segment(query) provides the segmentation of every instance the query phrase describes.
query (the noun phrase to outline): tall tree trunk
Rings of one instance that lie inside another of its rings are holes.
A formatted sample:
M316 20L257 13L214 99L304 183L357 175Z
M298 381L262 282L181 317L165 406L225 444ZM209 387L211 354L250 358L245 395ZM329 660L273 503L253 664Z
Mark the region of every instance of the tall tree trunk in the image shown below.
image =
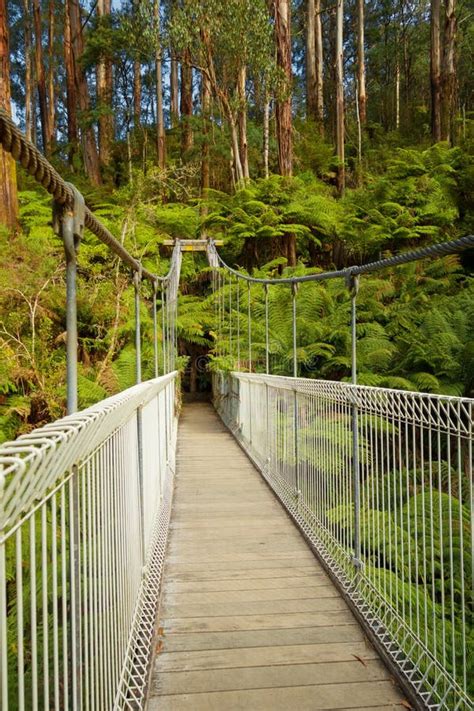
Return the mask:
M201 101L202 107L203 129L202 157L201 168L201 196L205 195L210 186L210 164L209 153L210 143L209 139L210 133L210 127L209 123L210 115L211 91L211 87L209 79L206 73L202 73L202 97Z
M275 18L275 34L277 54L277 63L285 79L285 84L276 103L276 118L280 175L287 176L292 176L292 109L291 105L292 97L291 91L292 79L291 52L291 13L290 0L274 0Z
M316 49L315 22L316 18L315 11L315 0L307 0L306 37L306 108L307 116L317 122L317 88L316 65Z
M90 100L86 74L81 63L84 47L83 28L81 22L81 16L79 0L69 0L69 16L75 78L75 90L78 108L84 118L85 124L81 128L81 134L82 150L85 169L89 179L95 185L101 184L100 165L94 131L90 122L89 114L90 110Z
M66 91L67 121L68 143L69 143L68 156L69 164L72 166L78 143L77 97L76 92L75 74L76 74L73 48L72 43L70 19L70 0L65 0L64 27L64 54L66 74Z
M179 63L172 48L171 60L170 81L170 102L171 124L174 129L179 123Z
M237 187L241 187L245 180L244 172L240 154L240 146L238 126L229 104L226 107L226 114L229 125L231 136L231 145L233 164L234 169L235 183Z
M250 179L248 156L247 127L247 108L246 85L246 66L244 65L240 67L238 75L238 87L239 109L238 115L240 156L244 178L246 180Z
M441 140L445 140L453 144L455 140L456 87L456 60L455 55L457 30L456 7L456 0L445 0L444 46L441 85Z
M441 60L440 37L440 12L441 0L431 0L431 48L430 57L431 101L431 130L434 143L441 141Z
M133 66L133 104L134 126L136 132L139 129L141 124L141 112L142 90L141 67L140 60L136 59Z
M188 48L184 52L181 64L181 87L180 100L181 122L181 154L184 159L193 145L193 134L191 121L193 113L192 76L191 54Z
M396 94L395 98L396 104L395 110L396 124L396 130L398 131L400 127L400 64L397 56L396 65Z
M25 128L26 138L31 141L33 140L33 113L34 91L34 82L32 58L32 40L31 11L30 0L23 0L24 24L25 61Z
M0 146L0 223L10 229L15 229L17 225L18 211L16 172L15 159ZM0 0L0 107L11 115L10 84L9 40L7 12L7 0Z
M365 11L364 4L365 0L357 0L357 71L358 93L359 114L361 126L367 123L367 111L366 107L367 103L366 89L365 66Z
M285 79L285 84L283 88L283 94L278 97L276 104L276 118L279 166L280 175L291 176L293 171L292 158L292 95L291 91L292 79L291 52L291 5L290 0L274 0L275 14L275 34L277 54L277 64ZM296 238L295 234L289 234L286 239L287 257L289 266L296 266Z
M326 65L327 76L328 78L326 85L327 89L326 116L326 124L329 130L331 136L332 142L335 142L336 130L336 64L335 60L336 54L336 14L335 5L328 11L328 57Z
M266 88L265 95L264 109L263 122L263 152L264 172L265 178L269 178L269 148L270 126L270 101L268 91Z
M174 128L179 125L179 64L174 47L171 45L170 50L171 65L170 72L170 108L171 126ZM171 0L171 17L173 18L177 4L177 0Z
M324 85L323 72L324 68L323 51L322 21L321 18L321 7L320 0L315 0L315 41L316 45L315 49L316 63L316 97L317 103L316 116L321 136L324 136Z
M42 27L41 4L40 0L33 0L33 14L35 33L35 60L36 80L38 92L38 99L40 114L43 150L46 156L50 155L51 149L51 143L50 141L51 135L47 97L45 71L42 44Z
M201 95L202 117L203 125L202 129L203 135L201 157L201 197L205 198L210 186L210 120L211 98L211 86L209 78L207 74L203 71L202 76ZM201 219L204 220L208 213L208 208L204 200L201 204ZM204 226L201 230L201 239L206 239L208 235Z
M54 0L49 0L48 15L48 67L47 90L49 119L48 120L50 133L49 140L50 146L53 147L55 143L56 133L56 104L55 81L55 73L56 69L54 51L55 29L55 4Z
M307 19L306 52L307 113L309 117L313 119L317 125L322 136L324 133L324 110L323 87L323 52L322 29L320 0L307 0Z
M107 169L110 164L112 143L114 135L114 126L112 102L113 96L113 69L111 59L106 55L107 51L105 49L105 55L101 56L98 63L96 72L97 80L97 96L99 108L99 160L102 169ZM111 9L111 0L98 0L97 7L97 13L101 22L106 23L110 21Z
M162 49L160 33L160 0L154 0L154 14L156 38L155 62L156 82L156 128L157 154L158 164L160 168L164 169L166 164L166 144L163 105L162 68Z
M338 159L337 176L336 180L338 192L341 196L345 189L345 168L344 164L345 156L345 145L344 147L345 135L344 127L345 119L344 112L343 59L343 0L337 0L336 13L336 55L335 59L336 73L336 150Z

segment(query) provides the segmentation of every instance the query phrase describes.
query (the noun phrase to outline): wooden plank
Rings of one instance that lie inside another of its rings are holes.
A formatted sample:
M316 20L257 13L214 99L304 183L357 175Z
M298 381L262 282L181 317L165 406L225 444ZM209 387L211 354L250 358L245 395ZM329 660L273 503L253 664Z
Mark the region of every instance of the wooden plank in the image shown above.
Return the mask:
M209 591L177 592L174 587L166 587L164 591L164 602L176 603L182 606L187 605L204 604L258 602L262 601L299 600L321 600L325 598L341 598L338 592L329 582L314 588L309 587L272 589L242 590Z
M165 585L167 580L180 581L245 580L245 582L263 580L291 578L305 578L313 574L318 577L322 576L326 577L325 573L314 565L306 567L302 566L289 567L264 567L251 569L253 574L249 575L249 569L232 569L220 568L212 570L199 568L196 570L185 570L181 571L168 566L165 571L170 575L165 576ZM265 585L271 585L268 581Z
M352 642L324 643L308 645L294 645L255 647L247 648L189 651L162 653L158 656L155 667L155 671L182 671L259 666L267 666L324 662L358 661L356 657L364 661L358 663L362 666L370 659L378 658L376 654L367 642Z
M290 613L283 616L279 614L271 614L238 616L188 617L181 618L165 617L163 614L161 623L168 635L183 632L204 632L240 630L285 629L291 626L295 629L316 626L326 626L346 625L354 622L354 618L348 610L341 610L310 613Z
M258 579L254 578L237 579L195 580L180 581L170 580L166 581L164 585L164 590L167 594L171 592L182 593L204 592L264 590L276 590L291 589L291 594L297 590L316 590L321 586L331 585L329 579L323 573L319 576L279 577Z
M164 672L154 674L152 680L152 694L183 694L278 687L313 686L319 682L326 684L337 684L341 679L345 679L345 683L356 682L379 681L388 679L387 671L378 660L370 660L365 666L355 661L349 662L289 665L285 667L258 667L240 668L238 674L232 669L179 672L168 673Z
M355 621L351 624L332 626L274 629L266 629L243 631L209 632L169 634L164 629L160 637L162 644L161 651L168 652L220 649L285 645L310 644L363 641L364 635Z
M182 604L176 601L171 602L165 601L163 605L163 615L168 615L172 617L203 617L226 616L230 615L243 616L265 614L286 614L294 612L301 612L338 611L346 609L346 604L341 598L314 598L298 600L262 600L254 602L204 603Z
M148 711L288 711L292 709L299 711L319 711L333 709L369 709L382 706L400 711L400 704L393 699L394 689L392 681L369 681L371 682L324 684L305 686L278 687L262 689L236 690L224 692L156 696L149 701Z
M171 576L175 575L178 572L205 571L203 572L218 571L246 571L248 576L251 570L259 571L284 567L302 569L312 567L315 572L321 570L313 556L306 556L267 557L266 559L256 558L221 560L216 558L212 558L204 563L203 561L196 562L195 560L182 560L179 555L167 558L166 572ZM258 575L257 571L254 575Z

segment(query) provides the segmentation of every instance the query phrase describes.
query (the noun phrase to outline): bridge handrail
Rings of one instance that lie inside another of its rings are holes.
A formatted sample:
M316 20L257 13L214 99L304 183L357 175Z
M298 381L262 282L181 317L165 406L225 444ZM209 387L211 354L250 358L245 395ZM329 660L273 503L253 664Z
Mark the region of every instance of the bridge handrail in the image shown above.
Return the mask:
M176 390L177 372L138 384L81 412L74 413L0 446L0 705L3 711L34 708L119 709L143 708L159 595L159 587L171 507L177 422Z
M215 406L221 416L305 534L375 645L403 686L415 708L435 708L446 711L471 709L470 653L472 589L471 573L474 514L472 506L474 399L412 392L335 382L262 374L233 372L214 375Z
M0 544L4 542L22 522L22 515L38 505L38 501L60 482L73 466L82 462L138 409L144 407L176 378L177 372L173 373L139 384L106 399L88 408L47 424L0 446Z

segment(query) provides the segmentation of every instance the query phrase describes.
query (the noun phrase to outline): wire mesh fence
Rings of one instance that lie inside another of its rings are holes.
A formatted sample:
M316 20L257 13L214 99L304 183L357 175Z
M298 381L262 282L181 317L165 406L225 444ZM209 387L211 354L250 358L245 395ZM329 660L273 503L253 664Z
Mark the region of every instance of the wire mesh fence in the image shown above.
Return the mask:
M217 410L314 545L319 554L378 641L427 707L451 710L473 708L474 648L472 563L473 543L473 400L361 386L344 383L242 373L222 374L215 375L215 393Z
M136 709L142 707L158 600L160 579L169 518L176 431L176 372L134 387L84 411L60 420L0 447L0 695L2 711L85 709Z

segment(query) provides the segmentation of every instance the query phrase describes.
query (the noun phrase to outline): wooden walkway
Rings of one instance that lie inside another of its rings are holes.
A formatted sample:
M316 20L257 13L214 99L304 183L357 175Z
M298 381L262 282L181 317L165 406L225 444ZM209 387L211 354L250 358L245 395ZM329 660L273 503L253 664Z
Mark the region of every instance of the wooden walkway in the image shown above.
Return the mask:
M156 655L147 711L313 711L325 709L403 709L402 697L336 589L323 571L294 524L209 405L197 404L185 406L179 427L176 488L165 571Z

